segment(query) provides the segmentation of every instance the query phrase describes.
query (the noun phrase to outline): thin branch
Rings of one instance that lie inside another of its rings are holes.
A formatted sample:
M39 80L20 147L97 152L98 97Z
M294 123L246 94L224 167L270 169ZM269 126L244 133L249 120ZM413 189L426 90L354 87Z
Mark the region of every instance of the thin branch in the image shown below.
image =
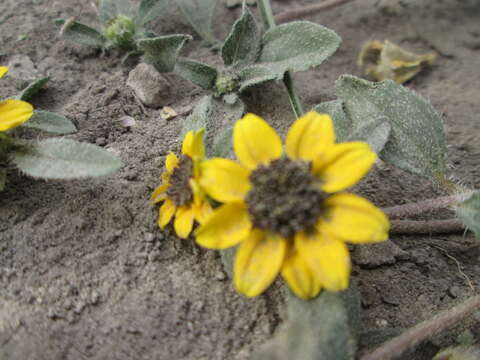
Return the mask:
M433 220L425 221L403 220L395 220L391 221L391 225L390 234L437 234L446 233L461 232L465 230L465 226L460 220L456 219L449 219L447 220Z
M361 360L389 360L400 357L405 351L412 348L422 341L426 340L457 323L465 318L474 311L480 308L480 294L471 298L449 310L443 311L432 318L421 323L411 328L395 338L387 342L369 354L362 357Z
M329 0L317 4L299 7L279 14L275 16L275 22L278 24L288 22L294 20L304 18L302 17L313 15L344 4L354 1L354 0Z

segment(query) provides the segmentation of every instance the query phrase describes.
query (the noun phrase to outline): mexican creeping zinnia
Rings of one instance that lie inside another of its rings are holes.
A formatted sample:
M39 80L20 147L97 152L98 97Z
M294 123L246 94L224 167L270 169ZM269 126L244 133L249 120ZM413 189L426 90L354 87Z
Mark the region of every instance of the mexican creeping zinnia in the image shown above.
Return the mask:
M22 124L28 120L33 114L33 109L32 105L26 102L20 100L10 99L0 101L0 132L6 131ZM0 65L0 78L4 76L7 72L8 68Z
M287 134L284 154L281 139L265 121L253 114L248 114L235 124L233 135L233 147L239 163L228 159L214 158L201 163L200 184L210 197L224 204L207 217L196 232L196 242L207 248L224 249L239 244L234 265L234 283L237 290L248 297L253 297L262 293L280 273L296 295L304 299L315 297L322 288L332 291L339 291L349 286L350 260L346 243L371 243L386 240L388 236L389 223L385 215L376 207L364 198L342 191L356 183L365 175L376 160L376 155L365 142L336 143L332 120L328 115L311 112L296 120Z
M211 207L204 193L199 185L198 180L200 169L200 165L204 158L205 151L203 141L203 129L195 132L191 131L186 134L182 146L182 154L179 158L173 153L169 153L166 158L165 165L166 169L161 176L162 184L156 188L150 199L155 203L163 202L159 212L158 224L162 229L175 217L174 224L174 228L178 237L183 238L187 238L192 230L194 220L201 222L211 211Z

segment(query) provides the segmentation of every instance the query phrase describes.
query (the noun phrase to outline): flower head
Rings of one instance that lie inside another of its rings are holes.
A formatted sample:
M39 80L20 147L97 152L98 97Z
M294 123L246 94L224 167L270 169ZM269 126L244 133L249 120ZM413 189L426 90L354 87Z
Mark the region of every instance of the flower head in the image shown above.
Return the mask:
M205 195L198 182L200 170L200 165L204 158L203 129L195 132L190 131L186 134L182 146L182 154L179 158L173 153L169 153L166 158L165 165L166 169L162 175L162 184L156 188L151 197L151 199L154 203L163 202L159 212L158 224L162 229L175 217L174 224L174 228L177 235L181 238L187 238L191 232L194 221L201 222L211 211L211 207Z
M33 114L33 109L32 105L26 102L20 100L10 99L0 101L0 132L2 132L11 129L20 125L27 121ZM0 65L0 78L4 76L7 72L8 68Z
M135 23L128 17L124 15L119 15L110 21L106 28L104 33L106 38L111 41L118 46L127 48L132 47L136 31Z
M376 155L365 142L336 143L332 119L327 115L310 112L297 120L288 131L284 152L280 138L265 121L253 114L248 114L235 124L233 135L234 150L239 162L221 158L214 158L201 163L200 184L212 198L224 204L217 209L201 224L196 234L196 241L205 248L224 249L239 244L234 265L234 282L237 290L249 297L257 296L265 290L280 272L293 291L300 297L306 299L315 297L322 288L332 291L344 290L348 285L350 269L350 258L345 242L356 243L380 242L388 238L389 223L385 215L367 200L353 194L340 192L356 183L365 175L376 160Z

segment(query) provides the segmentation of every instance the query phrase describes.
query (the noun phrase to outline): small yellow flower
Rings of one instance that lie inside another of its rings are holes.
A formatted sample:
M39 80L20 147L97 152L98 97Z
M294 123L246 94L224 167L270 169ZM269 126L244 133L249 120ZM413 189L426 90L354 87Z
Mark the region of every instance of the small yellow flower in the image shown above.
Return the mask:
M33 113L33 109L32 105L26 102L18 100L12 99L7 99L9 100L0 101L0 131L2 132L11 129L20 125L27 121L31 117ZM4 76L7 72L8 68L0 65L0 78Z
M179 159L174 153L169 153L166 158L165 165L166 170L162 174L162 184L156 188L151 197L151 199L154 203L163 202L159 212L158 224L162 230L172 219L175 215L174 226L176 234L181 238L187 238L192 230L194 220L201 222L212 210L204 192L199 185L198 181L200 169L200 164L204 160L205 154L203 139L204 129L195 132L191 131L186 134L182 146L182 154Z
M350 258L345 242L358 243L380 242L388 238L389 222L385 215L369 201L353 194L340 192L356 183L365 175L376 160L376 155L365 142L336 143L332 120L328 115L311 112L296 120L287 134L284 154L281 139L265 121L253 114L248 114L235 124L233 135L233 148L240 163L228 159L216 158L204 161L201 165L200 184L209 196L223 204L203 222L196 232L196 242L207 248L224 249L239 244L234 265L234 283L237 290L248 297L253 297L262 293L280 273L296 295L305 299L315 297L322 288L332 291L338 291L348 287L350 268Z

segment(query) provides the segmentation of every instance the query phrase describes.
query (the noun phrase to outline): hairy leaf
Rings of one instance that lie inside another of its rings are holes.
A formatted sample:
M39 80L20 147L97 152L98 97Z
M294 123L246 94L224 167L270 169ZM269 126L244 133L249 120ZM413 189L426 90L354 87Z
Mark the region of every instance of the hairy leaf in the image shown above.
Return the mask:
M62 32L64 38L75 42L81 44L91 46L97 48L105 48L107 40L101 33L94 29L86 25L74 21L68 22L68 20L63 29Z
M99 6L100 20L102 24L106 24L113 19L119 15L123 15L132 18L132 6L130 0L100 0Z
M26 122L22 126L24 127L36 129L56 134L70 134L76 132L77 130L74 124L67 118L61 115L52 112L37 110L35 110L32 117Z
M319 113L324 113L330 115L333 121L334 125L337 142L342 142L346 141L352 133L353 129L352 121L348 117L345 112L343 108L343 100L333 100L327 102L321 103L315 106L313 110Z
M212 32L212 20L214 11L218 0L176 0L177 5L179 6L182 12L195 30L202 38L210 44L216 44L217 42Z
M135 21L138 26L142 26L148 23L161 14L161 13L169 3L169 0L142 0L140 4L137 16L135 17Z
M159 73L172 72L175 66L179 52L187 40L191 39L189 35L176 34L174 35L161 36L153 38L140 39L137 44L139 49L145 53L143 58L146 63L154 66Z
M241 17L235 22L229 35L225 41L221 50L222 57L224 61L225 65L248 64L255 62L259 54L260 48L260 39L258 34L257 25L253 16L249 10L246 7Z
M40 90L44 87L49 80L49 77L45 77L36 80L32 82L18 95L18 99L21 100L26 101L30 99L32 97Z
M208 95L203 97L197 104L190 115L186 119L183 126L182 137L189 131L196 131L202 128L206 129L205 130L204 139L206 139L208 135L209 128L208 124L210 115L213 97Z
M251 87L268 81L277 80L278 74L275 70L270 68L266 65L254 64L255 65L248 66L242 69L239 73L239 79L240 77L239 86L239 92L242 92Z
M434 180L443 175L446 168L446 145L443 124L439 116L428 102L417 94L390 80L374 83L352 76L346 75L337 80L336 87L337 96L344 101L346 114L358 128L374 119L386 118L391 126L391 131L389 139L380 155L383 160L410 172L430 178Z
M467 228L471 230L475 234L476 238L480 240L480 192L478 191L472 194L469 198L457 206L456 209L458 215Z
M183 78L190 81L195 84L205 89L211 89L214 87L217 76L217 70L210 66L203 63L191 60L185 59L179 59L176 64L174 72Z
M26 174L33 177L48 179L70 179L103 176L111 173L119 169L121 165L121 160L109 152L95 145L86 143L81 143L70 139L54 138L48 139L36 142L30 142L25 146L20 147L10 154L12 162L22 171Z

